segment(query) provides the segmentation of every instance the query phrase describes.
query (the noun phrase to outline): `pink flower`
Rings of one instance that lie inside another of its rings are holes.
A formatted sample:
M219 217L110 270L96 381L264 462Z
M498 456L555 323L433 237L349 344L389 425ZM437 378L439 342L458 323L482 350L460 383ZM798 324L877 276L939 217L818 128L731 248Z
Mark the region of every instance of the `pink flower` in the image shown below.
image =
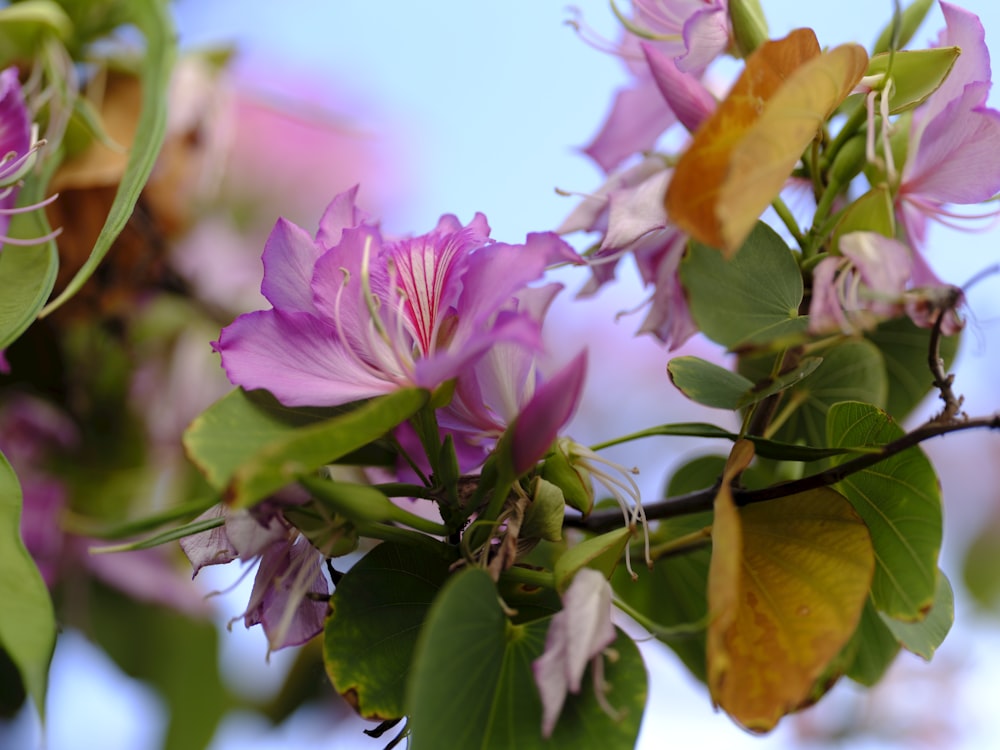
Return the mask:
M513 296L556 262L578 259L574 251L554 234L531 234L521 246L491 241L485 217L480 213L465 227L452 215L443 216L434 230L418 237L390 241L353 205L357 188L337 196L324 214L315 240L293 223L279 219L265 247L262 292L274 307L238 317L213 343L232 382L247 388L267 388L285 405L337 405L411 386L432 389L455 377L502 341L537 350L541 347L539 325L526 314L502 312Z
M679 73L698 79L710 63L728 48L731 36L726 0L639 0L632 3L634 10L633 25L656 39L640 48L640 38L630 31L625 32L616 52L625 60L635 80L631 85L618 91L607 119L596 137L584 151L608 173L616 168L630 155L651 150L659 136L678 119L677 114L658 93L659 88L656 78L650 68L650 57L674 61Z
M975 14L943 1L941 6L948 27L940 34L939 44L960 47L961 53L945 82L915 111L911 128L910 148L896 197L896 208L906 236L914 247L921 248L925 242L927 218L944 219L955 217L945 209L946 204L971 204L985 201L1000 191L1000 112L985 106L991 84L990 58L981 21Z
M689 312L678 271L688 237L669 222L664 206L664 196L672 174L659 157L653 156L610 178L597 193L586 197L559 228L560 234L575 231L601 231L604 235L598 250L589 259L593 273L591 281L581 292L585 295L593 294L605 283L613 278L617 261L627 253L633 253L644 284L654 290L645 304L649 310L638 332L651 333L674 351L697 331Z
M214 506L200 516L198 520L223 517L226 525L183 538L180 543L193 568L192 578L206 565L223 564L239 559L245 562L257 560L259 565L248 605L242 616L246 627L261 624L267 637L270 651L306 642L322 631L327 605L322 599L329 595L329 585L323 571L323 554L281 516L279 504L267 503L249 510L230 512L220 505Z
M838 245L843 257L832 256L824 259L814 268L809 320L810 330L815 333L841 332L849 334L872 329L881 321L907 314L920 327L930 327L935 321L940 301L953 294L954 288L940 283L913 287L918 266L916 261L920 257L903 243L874 232L853 232L842 237ZM956 333L963 326L950 305L942 329L945 334Z
M572 416L579 402L586 371L586 355L584 351L557 372L545 379L540 369L537 353L511 343L501 343L495 346L466 371L459 375L451 403L439 412L439 423L461 440L488 449L509 428L513 427L512 445L515 470L519 475L544 456L559 433ZM524 290L510 303L507 314L525 314L541 326L545 314L554 297L562 288L560 284L550 284L543 287Z
M611 619L612 594L610 585L601 573L589 568L582 568L574 577L563 597L563 608L553 617L548 629L544 653L533 662L534 677L540 693L543 707L542 734L545 738L551 737L568 693L578 694L581 690L583 674L588 664L594 664L595 688L599 701L604 701L603 688L600 682L602 652L615 640L615 629Z
M45 143L35 139L31 122L19 80L17 68L12 66L0 71L0 243L19 245L35 245L53 238L57 232L38 238L28 240L13 238L6 235L13 215L36 210L51 202L54 197L37 204L15 208L21 180L34 166L38 149Z

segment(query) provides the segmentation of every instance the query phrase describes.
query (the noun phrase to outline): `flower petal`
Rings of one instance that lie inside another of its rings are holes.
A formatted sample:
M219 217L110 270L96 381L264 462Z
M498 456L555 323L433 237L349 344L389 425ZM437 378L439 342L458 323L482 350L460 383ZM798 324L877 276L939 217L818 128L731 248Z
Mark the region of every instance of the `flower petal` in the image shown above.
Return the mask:
M644 43L641 46L654 80L662 96L681 124L690 132L694 132L707 117L715 110L717 103L715 99L696 76L679 69L678 63L664 54L654 44Z
M585 379L587 366L587 355L585 351L579 354L564 367L539 387L514 422L512 438L512 457L515 474L520 475L526 471L545 455L561 430L574 414L579 403Z
M651 150L662 133L676 121L676 117L659 93L656 84L650 76L638 80L633 87L620 89L615 96L610 113L598 134L583 152L589 156L606 172L610 172L632 154Z
M356 185L350 189L339 194L329 204L320 220L316 240L323 248L335 247L341 240L341 236L344 229L354 227L366 221L368 217L367 213L356 207L355 200L360 186Z
M373 371L348 351L331 325L307 313L287 313L277 310L268 310L241 315L221 332L219 340L212 345L222 355L222 364L231 382L248 389L262 388L268 390L282 403L289 406L333 406L390 392L397 387L384 373Z
M305 230L281 217L276 223L266 242L262 257L264 270L261 292L272 305L287 312L315 312L310 285L315 264L323 250Z
M978 82L967 85L959 96L947 104L924 128L916 153L905 165L901 195L918 195L920 199L949 203L970 204L987 200L1000 191L1000 112L983 106L989 89L989 82Z
M553 617L548 630L544 652L533 664L534 677L540 692L543 708L542 735L547 738L551 736L563 706L567 692L579 693L583 674L588 663L615 640L615 631L611 619L611 604L612 598L610 586L602 574L590 568L582 568L574 577L563 598L563 609Z

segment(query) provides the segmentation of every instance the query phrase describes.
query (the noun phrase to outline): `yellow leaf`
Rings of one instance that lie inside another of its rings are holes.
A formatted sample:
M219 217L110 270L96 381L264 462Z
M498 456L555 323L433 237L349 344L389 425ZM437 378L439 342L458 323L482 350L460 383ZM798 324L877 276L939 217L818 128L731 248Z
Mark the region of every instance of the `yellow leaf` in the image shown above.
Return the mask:
M797 29L783 39L766 42L747 59L746 67L728 95L696 133L688 149L679 160L666 195L665 207L672 221L696 239L723 251L729 257L735 254L766 207L777 196L803 152L836 107L844 100L867 69L867 52L857 44L847 44L822 54L812 29Z
M709 574L709 606L712 619L709 625L707 647L708 680L713 701L744 727L757 733L771 730L782 716L808 703L812 687L854 632L869 592L875 564L869 531L845 498L829 488L820 489L735 509L729 490L718 493L713 531L713 554Z

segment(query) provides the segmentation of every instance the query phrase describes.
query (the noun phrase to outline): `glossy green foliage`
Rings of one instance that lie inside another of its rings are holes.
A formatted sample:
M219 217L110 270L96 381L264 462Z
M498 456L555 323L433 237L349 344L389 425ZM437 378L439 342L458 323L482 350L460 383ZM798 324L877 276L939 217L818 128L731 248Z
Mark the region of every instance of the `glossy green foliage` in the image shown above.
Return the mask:
M542 708L531 665L543 652L550 617L514 626L503 612L494 584L484 571L474 568L459 572L446 584L434 604L421 633L407 695L412 750L446 748L506 748L510 750L532 750L536 748L570 747L582 750L627 750L634 747L646 701L647 677L636 644L620 630L611 648L618 657L605 660L604 680L610 687L605 699L618 716L609 716L597 701L590 666L584 676L580 695L569 695L551 739L540 737Z
M803 282L796 258L775 231L759 221L744 244L732 259L728 260L714 248L692 241L680 268L680 276L688 295L691 315L702 332L713 340L731 349L798 339L805 330L808 321L798 313L803 294Z
M938 559L942 538L942 512L940 490L937 477L927 457L919 447L914 447L847 477L835 486L854 506L869 528L876 553L876 568L872 586L872 600L880 612L898 620L915 621L923 619L931 608L938 584ZM903 432L885 412L869 404L847 402L833 405L828 412L827 439L830 445L883 445L902 436ZM832 459L836 463L842 463L842 457Z
M355 408L324 419L318 417L322 410L292 409L282 406L266 394L245 392L237 389L219 401L199 416L184 434L184 444L190 458L203 472L211 485L237 508L252 505L297 479L378 439L416 412L427 400L428 392L418 389L405 389L367 401Z
M324 663L334 688L346 698L364 718L383 720L403 717L405 689L418 634L433 601L448 575L449 560L417 548L391 543L384 543L377 546L347 572L336 587L324 631Z

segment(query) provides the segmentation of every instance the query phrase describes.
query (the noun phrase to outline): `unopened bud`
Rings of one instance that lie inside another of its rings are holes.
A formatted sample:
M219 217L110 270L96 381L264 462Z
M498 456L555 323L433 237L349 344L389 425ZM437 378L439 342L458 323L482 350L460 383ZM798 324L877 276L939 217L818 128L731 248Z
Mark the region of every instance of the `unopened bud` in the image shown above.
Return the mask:
M767 23L762 9L759 0L729 0L729 16L736 49L741 57L746 58L769 38Z
M555 444L553 453L546 459L542 467L541 476L561 489L565 500L565 504L580 511L585 516L589 514L594 504L594 494L590 473L581 461L576 460L573 448L574 442L566 438L560 438Z

